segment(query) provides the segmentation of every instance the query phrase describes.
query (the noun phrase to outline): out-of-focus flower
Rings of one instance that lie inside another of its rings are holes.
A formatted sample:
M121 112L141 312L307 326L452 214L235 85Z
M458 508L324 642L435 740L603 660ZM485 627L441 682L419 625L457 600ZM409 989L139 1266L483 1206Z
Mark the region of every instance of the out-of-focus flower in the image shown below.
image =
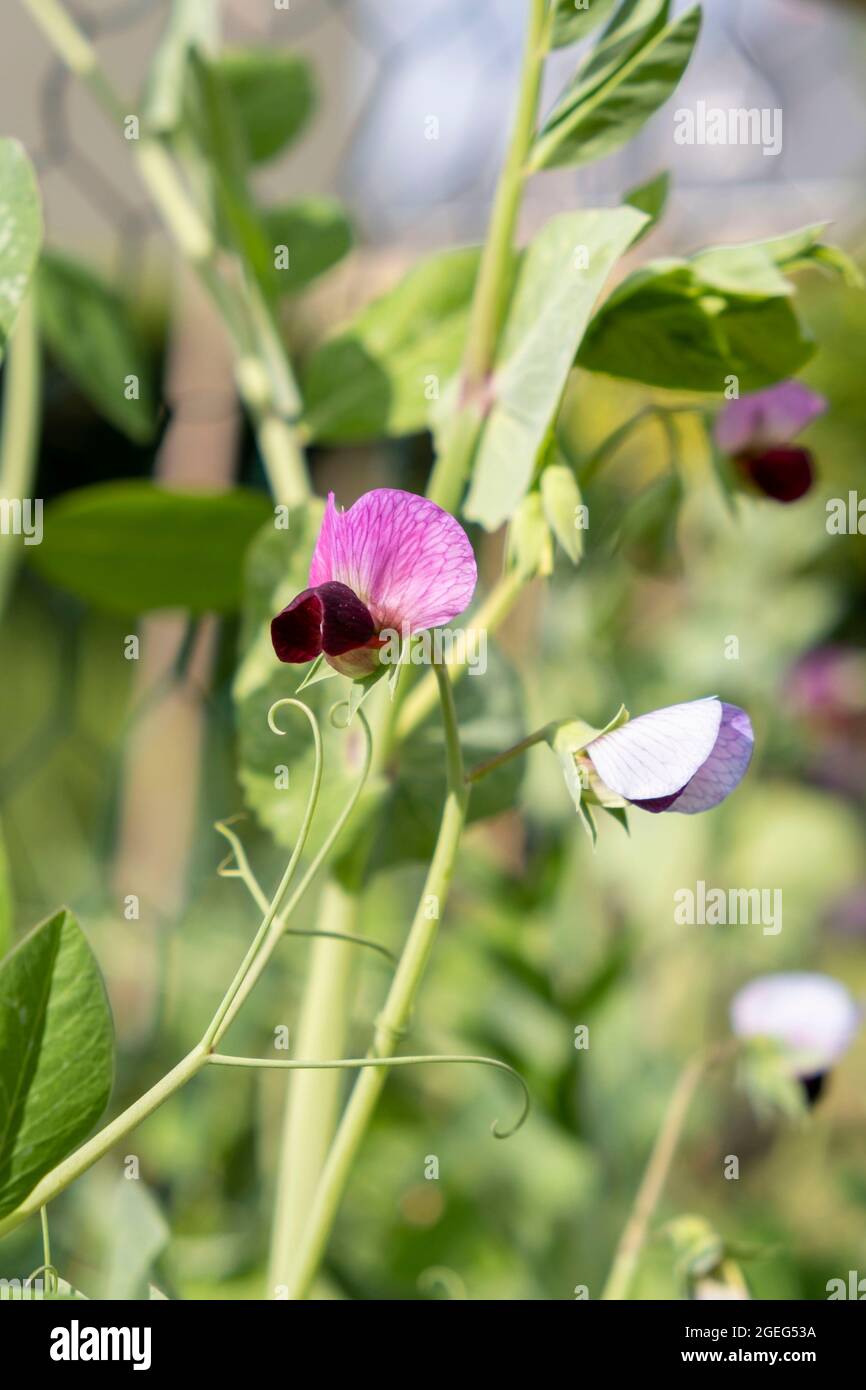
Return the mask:
M744 1039L767 1038L781 1047L784 1070L802 1083L810 1100L817 1098L827 1073L847 1051L863 1022L863 1011L839 981L820 973L792 972L757 977L744 986L733 998L730 1009L732 1030L737 1037Z
M386 641L379 635L384 630L404 636L443 625L464 610L472 599L477 579L476 561L467 535L455 518L422 496L395 489L376 489L361 496L348 511L338 513L331 493L310 567L309 586L272 620L271 637L278 658L287 663L306 663L323 654L333 668L358 680L373 673L379 665L379 650Z
M866 652L839 644L822 647L805 654L786 675L781 691L781 707L803 727L799 745L809 765L810 774L820 783L860 796L866 786Z
M744 475L764 494L784 503L796 500L810 490L814 477L813 456L809 450L792 443L801 430L826 410L827 400L797 381L787 381L727 402L715 420L714 438L720 451L732 457Z

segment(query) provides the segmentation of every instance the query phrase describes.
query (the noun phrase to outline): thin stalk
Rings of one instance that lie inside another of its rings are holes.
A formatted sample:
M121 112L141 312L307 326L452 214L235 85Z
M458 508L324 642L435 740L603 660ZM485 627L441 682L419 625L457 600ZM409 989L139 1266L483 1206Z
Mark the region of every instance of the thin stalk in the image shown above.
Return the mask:
M703 1053L689 1062L682 1071L672 1093L627 1221L622 1233L609 1274L601 1295L604 1300L627 1299L650 1224L666 1185L671 1165L679 1144L685 1119L697 1087L707 1068L716 1057L712 1054Z
M460 393L454 418L443 436L427 494L446 510L457 511L469 471L485 409L485 385L491 372L507 307L516 255L514 239L527 171L527 160L534 139L541 80L549 44L552 9L548 15L546 0L530 0L528 20L514 117L508 148L499 178L474 291L461 372Z
M138 173L181 253L196 271L217 306L229 332L235 350L237 387L255 425L257 440L275 500L292 505L302 504L311 494L300 439L285 408L285 382L293 383L292 401L299 399L291 367L276 333L266 332L260 307L242 276L237 283L228 283L220 273L218 248L214 235L187 190L163 142L144 132L138 140L129 142ZM60 58L83 81L118 132L126 115L123 103L100 67L96 51L58 0L21 0Z
M21 305L8 348L5 370L2 429L0 436L0 496L6 499L23 501L31 496L37 452L41 370L34 293L32 288ZM0 616L4 613L20 556L22 543L18 537L5 536L0 544Z
M301 1238L336 1125L343 1081L338 1070L322 1077L316 1071L304 1069L293 1075L285 1104L272 1231L268 1286L270 1295L275 1298L277 1289L290 1283ZM294 1050L298 1058L320 1063L323 1059L339 1057L345 1052L353 972L353 953L336 940L321 939L313 943ZM352 933L358 909L358 897L347 893L333 878L324 884L317 915L317 926L336 933Z
M502 576L472 619L471 628L491 632L496 631L510 614L517 600L527 585L527 580L512 570ZM437 697L437 675L429 671L404 700L394 725L393 740L400 743L411 734L435 708ZM453 685L465 674L466 666L456 661L448 661L446 665L447 675Z
M446 744L447 792L436 846L402 956L385 1003L376 1023L370 1054L374 1058L392 1058L407 1027L417 993L437 936L438 920L448 896L470 793L465 780L453 694L448 674L439 666L435 667L441 701ZM368 1128L387 1077L387 1067L365 1069L355 1084L326 1162L306 1224L288 1288L289 1299L304 1299L320 1263L353 1163Z

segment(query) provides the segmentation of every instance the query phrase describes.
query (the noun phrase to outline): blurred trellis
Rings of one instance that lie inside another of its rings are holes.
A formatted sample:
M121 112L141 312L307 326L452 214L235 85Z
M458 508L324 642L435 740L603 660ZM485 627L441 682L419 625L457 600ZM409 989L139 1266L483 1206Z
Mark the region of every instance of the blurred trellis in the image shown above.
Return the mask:
M348 201L365 242L378 251L397 244L443 245L480 236L507 128L525 8L524 0L293 0L279 9L272 0L225 0L220 10L226 42L295 47L312 61L321 95L319 112L307 137L264 176L266 191L336 192ZM628 150L596 167L545 176L531 187L526 219L533 225L555 207L613 201L626 187L662 167L675 168L677 193L666 235L693 243L736 222L739 236L830 213L851 234L859 230L859 195L866 155L862 89L863 25L854 6L821 0L706 0L704 35L676 104L781 107L785 113L782 155L769 159L757 148L677 147L670 110L660 113ZM51 232L114 262L125 277L133 277L156 225L115 136L36 33L23 7L9 0L0 19L0 129L23 138L39 164ZM170 8L166 0L68 0L134 109L148 63ZM551 99L574 60L566 50L552 62L547 97ZM439 120L438 137L429 139L428 117Z

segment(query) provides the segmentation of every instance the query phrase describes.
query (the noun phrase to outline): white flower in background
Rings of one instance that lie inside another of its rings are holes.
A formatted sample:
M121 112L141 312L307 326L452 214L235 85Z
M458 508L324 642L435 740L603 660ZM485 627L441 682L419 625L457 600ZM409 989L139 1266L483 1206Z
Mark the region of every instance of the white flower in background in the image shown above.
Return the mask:
M792 972L757 977L744 986L732 999L730 1014L733 1032L740 1038L769 1038L785 1049L785 1064L790 1074L804 1083L810 1100L817 1098L824 1075L835 1065L850 1046L863 1021L863 1011L840 982L828 976L816 973Z

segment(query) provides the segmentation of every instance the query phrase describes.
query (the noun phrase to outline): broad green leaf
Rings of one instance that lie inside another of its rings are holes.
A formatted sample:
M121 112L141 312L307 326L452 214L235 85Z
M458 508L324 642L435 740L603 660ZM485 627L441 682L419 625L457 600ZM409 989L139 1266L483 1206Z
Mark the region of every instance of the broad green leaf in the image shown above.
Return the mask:
M530 154L529 167L533 170L586 163L608 155L627 143L675 90L689 61L700 30L701 12L697 5L658 31L653 33L622 62L599 80L599 76L610 64L593 69L591 64L565 93L546 122Z
M142 103L143 121L148 131L165 135L175 131L182 122L190 53L196 48L209 53L216 44L218 36L218 10L211 0L174 0L166 27L150 66Z
M580 41L602 23L614 9L618 0L553 0L555 8L552 30L552 48L563 47Z
M656 35L663 29L669 20L670 0L622 0L612 18L586 58L582 61L575 79L568 90L574 100L578 101L605 82Z
M606 301L590 325L577 359L584 368L667 388L719 392L730 374L738 377L741 391L755 390L796 373L812 355L814 346L801 327L790 303L790 288L779 266L790 266L789 250L794 238L701 251L688 260L669 259L650 263L623 281Z
M22 146L16 139L2 138L0 142L0 360L12 330L18 310L26 292L38 256L42 235L42 220L39 193L34 172Z
M663 171L649 181L632 189L625 194L623 202L647 214L649 221L635 240L640 241L650 233L663 215L668 199L670 184L670 175L668 171Z
M58 253L46 252L41 258L38 276L38 305L41 330L50 349L68 375L103 416L138 444L151 440L156 428L156 392L151 354L137 331L128 306L118 293L86 266Z
M113 1078L113 1025L101 973L85 937L70 911L63 909L31 931L0 964L0 1218L14 1209L39 1180L86 1136L107 1105Z
M14 922L14 907L12 893L11 868L6 850L4 838L0 832L0 957L7 950L11 942Z
M395 288L366 307L349 327L325 342L308 358L301 380L306 422L314 438L327 442L348 442L403 435L426 429L437 390L441 390L459 364L480 253L473 247L434 255L410 270Z
M493 401L477 451L465 515L492 531L513 514L531 481L540 448L555 417L565 383L595 302L612 268L644 225L647 217L634 208L622 208L561 214L548 222L526 252L514 290L495 367L492 387Z
M310 197L291 204L268 208L262 217L271 257L273 291L279 295L296 293L343 258L351 248L353 239L352 227L345 210L336 199ZM288 264L283 268L276 268L281 258L276 253L285 246Z
M145 481L122 481L90 486L66 494L46 507L43 544L31 548L29 558L42 575L98 608L127 615L155 609L184 608L194 613L233 611L240 606L244 553L271 510L264 495L241 489L221 493L168 491Z
M230 49L219 55L216 65L228 88L243 134L249 158L256 163L271 159L296 137L308 122L315 105L316 91L312 73L306 60L298 55L277 49Z
M168 1244L170 1233L167 1223L155 1199L141 1180L120 1178L111 1216L111 1244L105 1298L113 1300L135 1300L149 1297L149 1276L155 1263Z

